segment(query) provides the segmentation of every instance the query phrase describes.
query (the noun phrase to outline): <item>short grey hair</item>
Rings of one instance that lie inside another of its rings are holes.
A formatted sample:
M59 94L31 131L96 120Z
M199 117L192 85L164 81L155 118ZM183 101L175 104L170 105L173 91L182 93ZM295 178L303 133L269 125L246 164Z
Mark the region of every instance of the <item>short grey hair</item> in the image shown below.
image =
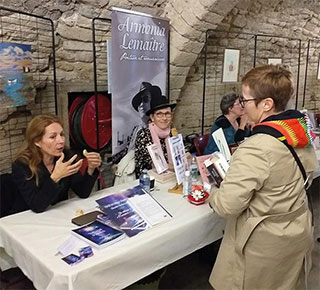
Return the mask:
M237 99L240 98L240 95L235 93L231 93L224 95L221 100L220 105L221 112L225 115L229 113L229 108L233 108L232 107Z

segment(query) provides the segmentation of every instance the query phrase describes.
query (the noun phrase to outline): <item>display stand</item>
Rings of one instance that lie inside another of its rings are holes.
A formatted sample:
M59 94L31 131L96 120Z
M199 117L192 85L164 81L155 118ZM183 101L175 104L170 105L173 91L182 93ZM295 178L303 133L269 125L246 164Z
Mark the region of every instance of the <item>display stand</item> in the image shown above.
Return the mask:
M178 185L180 184L175 184L175 186L169 189L168 190L169 193L182 194L183 192L183 186L182 184Z

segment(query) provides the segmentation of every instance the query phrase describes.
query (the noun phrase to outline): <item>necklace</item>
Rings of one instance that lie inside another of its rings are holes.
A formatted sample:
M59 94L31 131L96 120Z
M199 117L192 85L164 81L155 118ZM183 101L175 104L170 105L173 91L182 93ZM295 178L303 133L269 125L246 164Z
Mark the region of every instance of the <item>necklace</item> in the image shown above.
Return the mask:
M54 169L54 164L53 164L49 166L46 166L46 167L50 174L51 173L52 173Z

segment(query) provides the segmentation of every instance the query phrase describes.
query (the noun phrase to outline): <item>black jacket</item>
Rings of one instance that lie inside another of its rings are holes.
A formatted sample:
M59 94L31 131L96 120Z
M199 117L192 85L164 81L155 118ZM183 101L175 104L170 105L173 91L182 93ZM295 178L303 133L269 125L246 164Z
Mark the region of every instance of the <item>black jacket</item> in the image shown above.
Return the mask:
M53 205L61 201L68 199L68 192L71 188L80 198L86 198L89 196L98 175L97 169L95 170L92 176L88 175L87 170L83 177L80 172L73 175L63 178L57 183L52 180L49 172L43 163L40 163L38 168L39 176L39 186L36 185L35 177L28 179L31 175L31 172L28 165L21 161L16 161L12 167L12 177L17 188L14 200L10 213L11 214L30 209L35 212L39 213L44 211L51 205Z

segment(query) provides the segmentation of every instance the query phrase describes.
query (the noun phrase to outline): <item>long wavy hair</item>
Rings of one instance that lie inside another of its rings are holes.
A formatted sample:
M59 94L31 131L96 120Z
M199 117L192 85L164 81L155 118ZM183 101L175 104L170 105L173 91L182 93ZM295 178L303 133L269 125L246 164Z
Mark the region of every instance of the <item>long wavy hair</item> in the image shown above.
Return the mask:
M34 144L40 141L45 133L45 128L53 123L58 123L63 127L61 120L57 116L51 115L38 115L33 118L29 123L26 130L24 143L18 152L16 156L14 161L18 160L27 164L31 171L31 175L28 179L35 177L37 186L39 185L39 181L38 168L39 164L42 162L43 156L41 149Z

